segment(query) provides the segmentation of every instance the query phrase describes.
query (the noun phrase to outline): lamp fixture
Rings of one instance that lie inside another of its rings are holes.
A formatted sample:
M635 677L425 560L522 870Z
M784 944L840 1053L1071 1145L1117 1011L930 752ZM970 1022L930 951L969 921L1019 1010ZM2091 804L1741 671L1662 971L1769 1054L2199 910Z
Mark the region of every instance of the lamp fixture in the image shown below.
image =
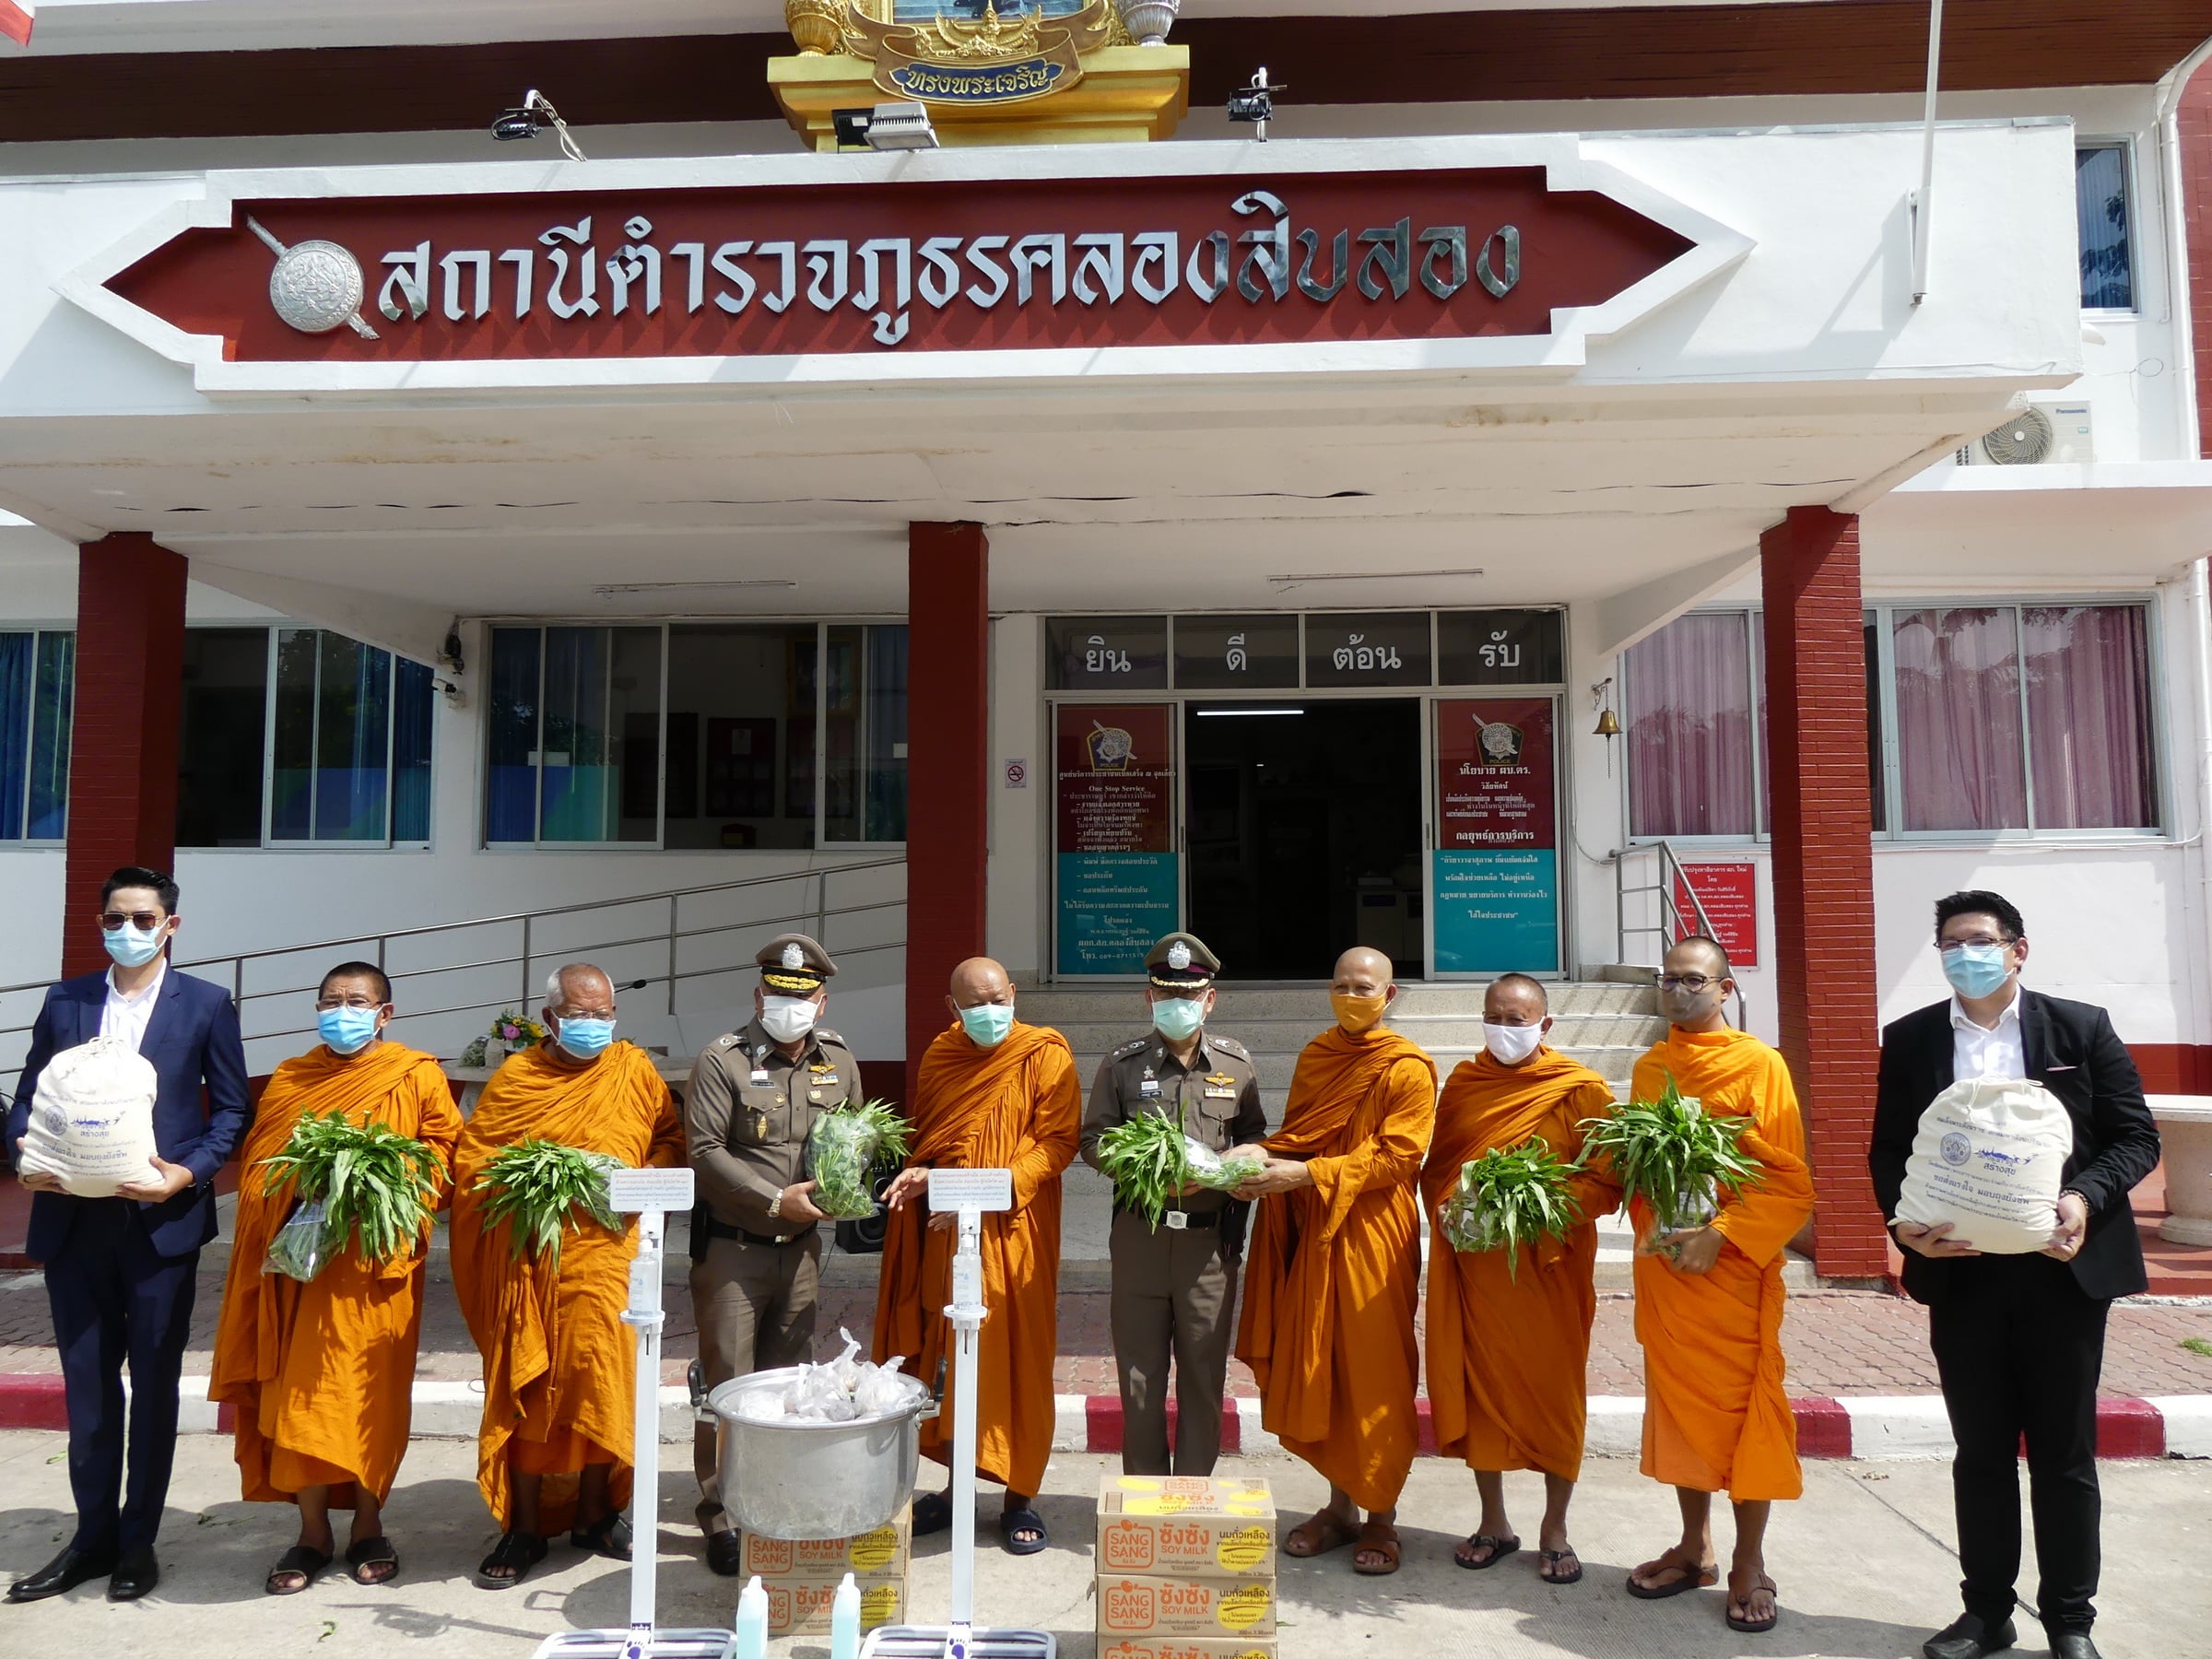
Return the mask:
M788 589L795 587L795 582L789 579L734 579L718 581L674 582L652 582L598 584L590 590L594 597L602 599L629 595L685 591L715 591L730 589Z
M940 147L926 108L918 101L879 102L871 109L841 109L831 112L835 136L839 148L865 147L878 151L912 150Z
M491 122L490 134L496 141L512 141L535 138L546 125L553 128L563 153L569 159L582 161L587 159L572 138L566 124L548 100L535 88L530 88L520 104L503 111Z
M1226 105L1227 118L1233 124L1250 124L1255 126L1254 138L1260 142L1266 142L1268 124L1273 117L1274 94L1288 90L1287 84L1269 85L1266 69L1263 65L1246 87L1232 93Z

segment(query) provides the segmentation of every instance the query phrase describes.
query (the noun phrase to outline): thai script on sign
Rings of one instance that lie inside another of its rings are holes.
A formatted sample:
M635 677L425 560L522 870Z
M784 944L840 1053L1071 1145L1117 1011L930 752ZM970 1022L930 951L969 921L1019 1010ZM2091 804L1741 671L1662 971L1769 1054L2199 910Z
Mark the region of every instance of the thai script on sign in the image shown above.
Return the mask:
M1159 307L1182 286L1206 305L1230 298L1253 306L1293 301L1332 306L1350 290L1369 304L1395 304L1418 288L1441 303L1472 282L1502 300L1522 278L1522 238L1517 226L1504 224L1474 241L1465 224L1414 227L1410 216L1363 229L1297 228L1281 196L1258 188L1236 197L1229 207L1245 222L1185 240L1175 230L853 238L688 240L659 246L652 221L641 213L621 222L619 243L603 252L594 215L547 229L525 247L436 250L430 238L384 253L376 309L390 322L423 319L435 302L447 322L481 321L500 306L519 321L543 312L556 321L713 309L735 316L757 305L778 315L801 303L829 314L848 304L869 316L876 343L893 347L907 338L915 301L935 309L1140 303Z
M1109 647L1101 636L1092 635L1088 640L1084 658L1085 671L1091 674L1127 674L1133 671L1132 656L1127 650Z
M1358 633L1350 635L1347 644L1335 648L1332 653L1332 664L1337 670L1368 671L1397 669L1403 665L1399 653L1394 645L1373 646L1363 643L1365 636Z
M896 64L887 73L899 90L917 99L953 103L983 102L1028 98L1050 92L1065 73L1064 67L1041 57L1007 65L990 67Z
M1486 668L1507 669L1517 667L1521 661L1522 649L1519 643L1504 644L1499 642L1509 640L1509 632L1502 630L1490 632L1489 641L1481 646L1478 653L1482 664Z

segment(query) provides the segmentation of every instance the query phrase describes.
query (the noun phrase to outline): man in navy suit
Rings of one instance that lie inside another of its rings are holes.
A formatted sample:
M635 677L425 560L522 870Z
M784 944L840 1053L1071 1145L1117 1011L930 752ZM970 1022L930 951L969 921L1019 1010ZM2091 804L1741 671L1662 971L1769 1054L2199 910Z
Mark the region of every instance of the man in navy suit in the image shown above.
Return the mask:
M1903 1288L1929 1309L1930 1338L1956 1442L1953 1476L1964 1612L1924 1645L1925 1659L1979 1659L2014 1645L2015 1581L2022 1559L2017 1458L2024 1439L2040 1578L2037 1609L2055 1659L2098 1659L2090 1634L2100 1562L2095 1408L2111 1300L2147 1289L2147 1276L2128 1194L2158 1164L2160 1142L2133 1061L2103 1008L2027 991L2018 982L2030 950L2020 912L1997 893L1968 890L1936 904L1936 947L1955 996L1897 1019L1884 1030L1869 1161L1877 1200L1904 1252ZM1929 1228L1894 1219L1906 1167L1924 1109L1957 1080L1978 1078L2036 1081L2065 1108L2073 1130L2053 1237L2039 1253L1983 1255L1947 1221Z
M51 1175L25 1172L22 1184L34 1192L27 1253L42 1264L64 1371L70 1435L69 1469L78 1524L71 1542L49 1565L8 1588L8 1602L37 1601L105 1576L111 1601L136 1600L159 1583L154 1547L170 1480L179 1412L179 1382L194 1298L200 1248L218 1232L213 1181L243 1136L252 1114L238 1015L226 991L168 968L165 953L177 927L178 885L167 876L133 865L119 870L103 885L101 926L113 968L52 986L38 1019L6 1134L19 1156L41 1073L55 1053L103 1035L132 1040L159 1077L153 1120L157 1154L147 1173L112 1198L75 1198ZM128 1477L122 1371L126 1362L133 1381L127 1429Z

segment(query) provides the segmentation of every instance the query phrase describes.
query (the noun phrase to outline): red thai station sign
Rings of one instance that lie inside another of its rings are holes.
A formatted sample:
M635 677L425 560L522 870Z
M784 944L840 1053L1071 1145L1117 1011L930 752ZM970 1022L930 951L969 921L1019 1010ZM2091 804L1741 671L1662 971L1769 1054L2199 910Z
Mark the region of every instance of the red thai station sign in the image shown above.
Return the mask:
M499 383L525 365L660 362L668 380L697 380L699 359L871 359L870 364L928 355L1081 354L1088 373L1100 352L1230 352L1181 367L1271 367L1253 348L1396 349L1386 359L1335 358L1338 367L1562 366L1579 363L1583 337L1622 325L1739 255L1747 243L1620 174L1571 158L1572 140L1467 140L1419 147L1465 156L1465 164L1404 166L1408 147L1371 141L1275 146L1230 168L1204 155L1137 176L1059 151L1028 152L1027 176L988 176L976 156L751 159L730 182L727 164L584 163L555 169L559 188L513 189L511 167L465 169L472 189L384 189L441 170L365 169L352 174L211 174L208 192L77 274L71 297L202 368L204 386L280 384L255 366L294 365L300 384L356 388ZM288 189L312 176L318 194Z

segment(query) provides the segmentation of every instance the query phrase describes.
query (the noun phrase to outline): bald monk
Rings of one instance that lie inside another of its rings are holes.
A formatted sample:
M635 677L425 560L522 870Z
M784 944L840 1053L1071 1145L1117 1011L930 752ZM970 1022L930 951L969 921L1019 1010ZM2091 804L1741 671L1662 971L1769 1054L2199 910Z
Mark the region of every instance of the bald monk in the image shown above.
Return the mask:
M440 1208L449 1191L448 1170L462 1124L438 1061L384 1037L394 1011L390 982L379 968L359 961L343 963L323 977L316 1003L319 1046L277 1066L261 1098L242 1155L232 1248L216 1336L208 1398L235 1407L235 1453L246 1501L294 1502L300 1511L300 1536L264 1582L269 1594L298 1594L331 1565L336 1547L329 1511L353 1512L346 1560L351 1577L363 1586L386 1583L398 1572L398 1557L382 1532L382 1512L407 1444L429 1229L381 1263L366 1262L349 1239L310 1282L264 1271L265 1251L295 1206L290 1182L265 1194L262 1163L282 1152L301 1117L339 1112L356 1127L374 1123L429 1147Z
M1683 1526L1680 1542L1630 1574L1630 1594L1653 1600L1714 1583L1718 1575L1711 1528L1711 1494L1725 1488L1733 1500L1736 1528L1725 1614L1730 1628L1749 1633L1771 1630L1779 1618L1775 1583L1765 1572L1762 1548L1772 1500L1798 1498L1802 1484L1779 1335L1784 1305L1782 1251L1812 1213L1814 1199L1800 1112L1787 1067L1779 1053L1725 1023L1724 1009L1735 986L1725 951L1712 939L1693 935L1667 952L1659 982L1660 1003L1671 1029L1634 1066L1633 1099L1655 1100L1671 1076L1683 1096L1699 1099L1708 1115L1748 1119L1740 1145L1762 1167L1759 1178L1724 1204L1712 1223L1654 1238L1654 1214L1639 1199L1630 1207L1641 1242L1634 1268L1637 1332L1647 1363L1642 1471L1676 1488Z
M907 1166L886 1191L889 1215L880 1272L873 1358L904 1357L909 1373L934 1382L950 1331L940 1312L950 1300L957 1216L926 1212L927 1177L931 1167L1011 1170L1013 1209L982 1216L980 1245L989 1313L978 1347L977 1475L1006 1488L999 1527L1007 1552L1025 1557L1046 1547L1046 1528L1032 1505L1048 1461L1053 1430L1057 1277L1061 1234L1061 1176L1077 1153L1082 1096L1071 1050L1059 1032L1015 1021L1013 985L1000 963L977 957L954 969L947 1006L955 1022L934 1039L922 1058L911 1119L914 1143ZM950 1488L915 1502L912 1525L918 1535L951 1525ZM923 1425L922 1453L948 1464L954 1411L949 1397L940 1417Z
M568 1526L573 1547L617 1559L629 1559L632 1536L620 1512L630 1500L635 1371L634 1337L621 1321L636 1241L634 1222L613 1233L587 1218L564 1233L558 1259L516 1253L509 1225L486 1219L487 1193L475 1190L491 1159L505 1147L535 1137L608 1156L628 1167L674 1167L684 1162L684 1141L673 1097L644 1051L612 1038L618 1010L611 982L597 967L577 962L549 975L542 1023L549 1035L537 1048L510 1056L487 1085L456 1146L451 1250L455 1291L483 1360L485 1400L478 1446L478 1486L502 1534L476 1573L478 1585L510 1589L546 1556L546 1535Z
M1485 1570L1521 1549L1506 1515L1502 1471L1542 1471L1547 1501L1539 1535L1537 1575L1549 1583L1578 1583L1583 1570L1568 1538L1567 1515L1583 1453L1587 1357L1594 1308L1595 1218L1615 1208L1618 1197L1602 1182L1578 1176L1571 1188L1582 1218L1561 1241L1522 1245L1513 1265L1503 1250L1465 1254L1431 1237L1426 1336L1427 1375L1439 1450L1475 1470L1483 1510L1477 1531L1456 1548L1453 1559L1464 1569ZM1613 1107L1612 1088L1597 1074L1545 1045L1552 1022L1543 984L1530 976L1512 972L1495 981L1485 993L1483 1056L1460 1063L1444 1087L1420 1186L1432 1222L1469 1160L1540 1139L1561 1159L1572 1162L1582 1150L1581 1122Z
M1330 1481L1328 1504L1284 1537L1285 1552L1309 1558L1356 1543L1354 1571L1370 1576L1395 1572L1401 1559L1394 1508L1417 1450L1415 1319L1419 1289L1418 1176L1437 1110L1435 1064L1416 1043L1379 1023L1397 992L1389 958L1359 947L1338 959L1330 992L1337 1024L1305 1046L1293 1075L1281 1129L1260 1145L1267 1161L1236 1196L1271 1199L1256 1211L1237 1348L1261 1387L1264 1426Z

